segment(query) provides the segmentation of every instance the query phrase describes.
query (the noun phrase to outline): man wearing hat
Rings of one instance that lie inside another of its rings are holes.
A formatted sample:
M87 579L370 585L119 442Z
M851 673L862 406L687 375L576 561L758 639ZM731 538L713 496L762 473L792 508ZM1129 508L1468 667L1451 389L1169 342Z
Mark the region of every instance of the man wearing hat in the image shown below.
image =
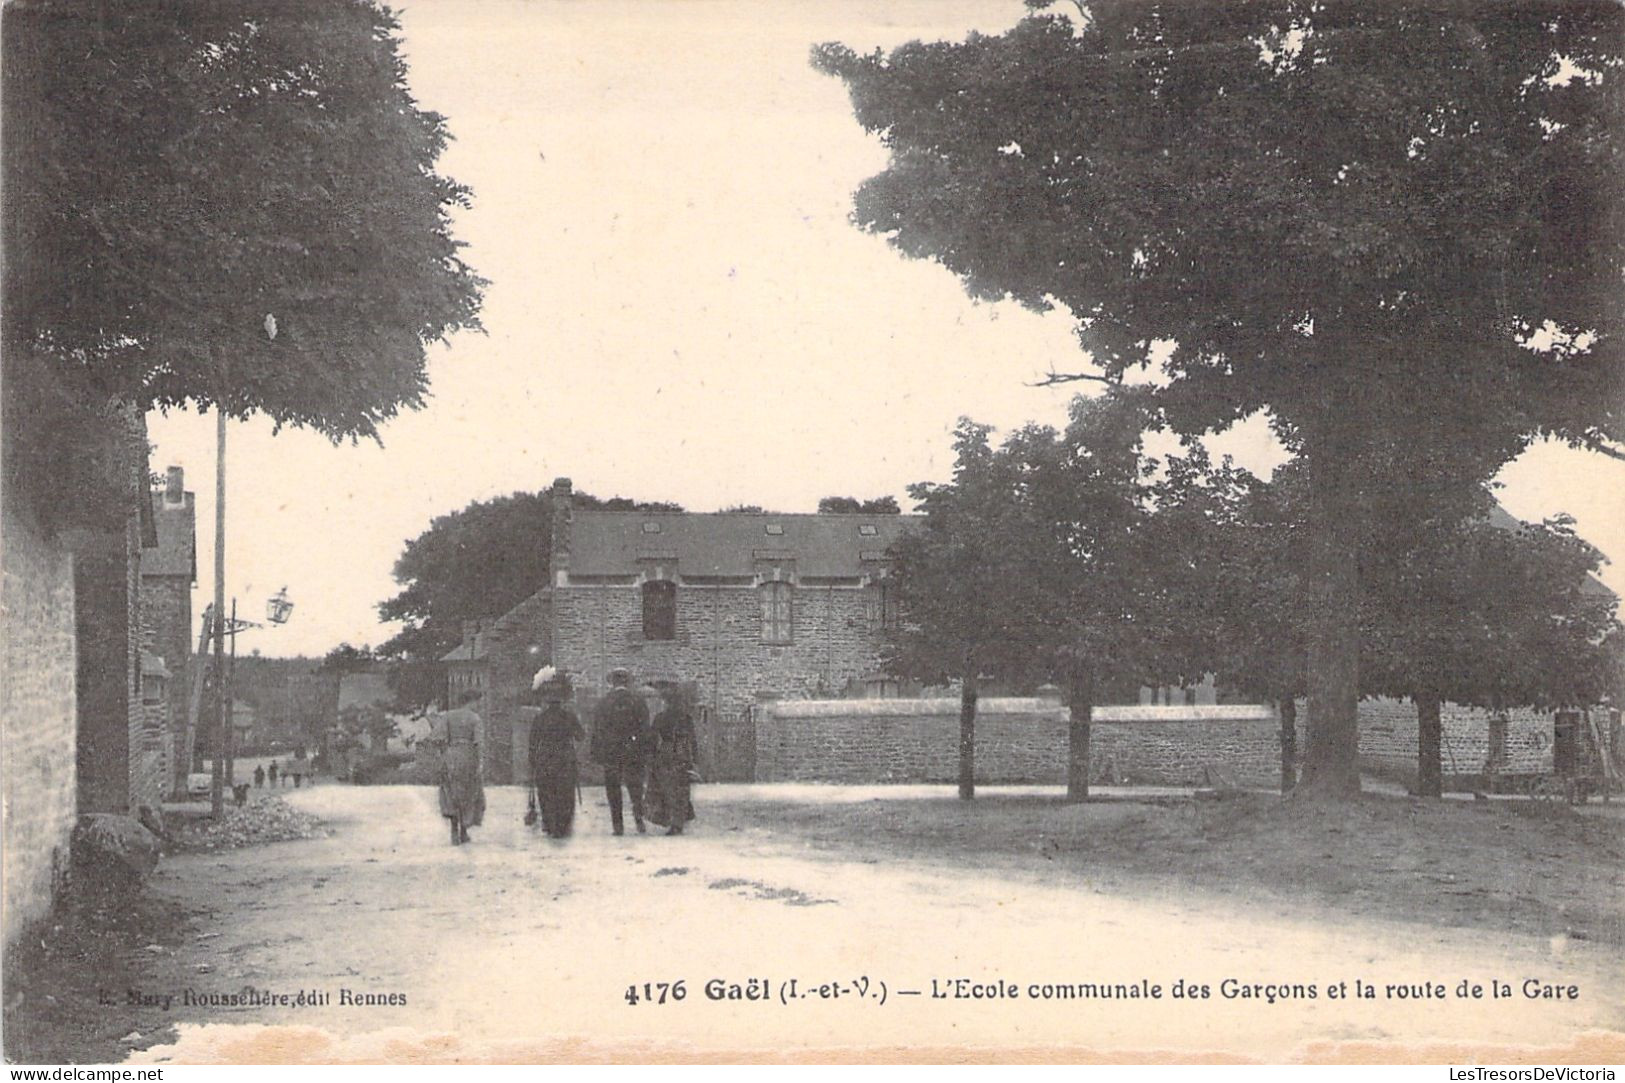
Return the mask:
M630 691L631 673L623 668L616 668L608 674L610 689L594 710L590 752L594 761L602 765L607 799L609 803L614 835L624 835L621 789L623 785L630 796L636 829L640 834L645 833L643 794L643 778L646 753L650 745L648 708L644 700Z

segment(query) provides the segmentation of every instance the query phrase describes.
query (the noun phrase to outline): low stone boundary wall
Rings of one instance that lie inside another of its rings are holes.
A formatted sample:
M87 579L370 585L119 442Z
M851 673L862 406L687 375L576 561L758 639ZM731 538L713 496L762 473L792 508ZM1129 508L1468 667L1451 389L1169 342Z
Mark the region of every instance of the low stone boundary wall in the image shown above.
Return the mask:
M784 701L763 705L757 731L756 780L850 783L953 782L958 776L958 699L916 699ZM1098 780L1173 785L1204 783L1206 764L1221 764L1243 783L1270 786L1279 781L1278 729L1274 713L1265 707L1246 705L1097 707L1092 728L1091 773ZM976 777L982 783L1064 783L1068 750L1068 711L1051 699L991 697L979 701L976 722Z
M1280 775L1279 719L1271 707L1259 705L1144 705L1095 708L1091 736L1091 773L1093 780L1110 783L1174 785L1206 785L1206 766L1215 765L1226 769L1244 786L1278 787Z

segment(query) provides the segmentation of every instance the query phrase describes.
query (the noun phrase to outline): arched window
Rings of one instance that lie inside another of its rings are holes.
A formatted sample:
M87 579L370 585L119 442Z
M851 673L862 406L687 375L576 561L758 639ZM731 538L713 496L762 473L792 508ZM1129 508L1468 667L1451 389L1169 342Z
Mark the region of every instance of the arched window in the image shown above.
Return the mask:
M642 614L643 636L645 640L669 641L676 639L676 584L668 580L649 580L642 585Z
M793 617L792 586L789 582L776 580L764 583L760 588L762 627L762 642L772 644L788 644L792 642Z

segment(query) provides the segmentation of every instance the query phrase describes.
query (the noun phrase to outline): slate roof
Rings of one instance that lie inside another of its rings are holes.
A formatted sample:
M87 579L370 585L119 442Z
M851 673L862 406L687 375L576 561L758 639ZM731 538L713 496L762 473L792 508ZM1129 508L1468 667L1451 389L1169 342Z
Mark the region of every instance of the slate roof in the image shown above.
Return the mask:
M797 578L850 578L862 575L901 536L924 517L911 515L615 512L575 510L571 529L569 570L572 577L629 575L638 572L640 559L675 560L678 576L748 577L754 574L761 559L794 559Z
M467 643L460 644L438 660L444 663L483 660L487 654L483 633L476 636L472 651Z

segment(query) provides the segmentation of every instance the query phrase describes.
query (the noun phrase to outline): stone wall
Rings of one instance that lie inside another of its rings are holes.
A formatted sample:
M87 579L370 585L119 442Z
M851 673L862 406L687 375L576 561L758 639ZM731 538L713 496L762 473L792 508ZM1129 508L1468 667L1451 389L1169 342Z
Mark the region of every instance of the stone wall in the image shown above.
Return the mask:
M758 715L755 774L758 782L805 781L848 783L916 782L952 782L958 775L959 700L941 699L850 699L768 703ZM979 782L1063 782L1067 739L1067 710L1047 700L991 697L979 701L976 722L976 775Z
M1418 727L1415 705L1407 700L1376 698L1362 701L1359 708L1360 727L1359 750L1362 767L1372 773L1411 783L1416 778ZM1492 711L1447 703L1441 706L1441 764L1445 778L1485 775L1490 755ZM1505 775L1549 774L1553 769L1554 714L1525 708L1506 712L1505 755L1498 773Z
M849 700L773 703L761 712L757 735L757 781L892 782L949 782L957 779L959 700L943 699ZM1204 784L1204 766L1218 763L1245 784L1272 786L1278 779L1278 742L1275 715L1267 709L1247 706L1145 706L1098 708L1091 732L1092 776L1098 780L1170 785ZM995 697L979 701L976 720L976 777L982 783L1064 783L1068 748L1068 711L1051 700Z
M1241 785L1274 788L1280 782L1280 745L1278 716L1271 707L1252 705L1144 705L1097 708L1091 734L1091 771L1093 780L1110 783L1198 786L1209 784L1207 766L1223 767Z
M3 935L6 946L31 922L47 912L56 883L67 868L68 842L75 819L76 656L73 559L67 550L40 530L30 511L12 498L14 486L6 485L6 503L0 518L0 555L3 559L3 580L0 584L0 614L4 621L4 671L0 675L0 715L3 719L3 756L0 761L3 795L0 799L0 820L3 824Z

